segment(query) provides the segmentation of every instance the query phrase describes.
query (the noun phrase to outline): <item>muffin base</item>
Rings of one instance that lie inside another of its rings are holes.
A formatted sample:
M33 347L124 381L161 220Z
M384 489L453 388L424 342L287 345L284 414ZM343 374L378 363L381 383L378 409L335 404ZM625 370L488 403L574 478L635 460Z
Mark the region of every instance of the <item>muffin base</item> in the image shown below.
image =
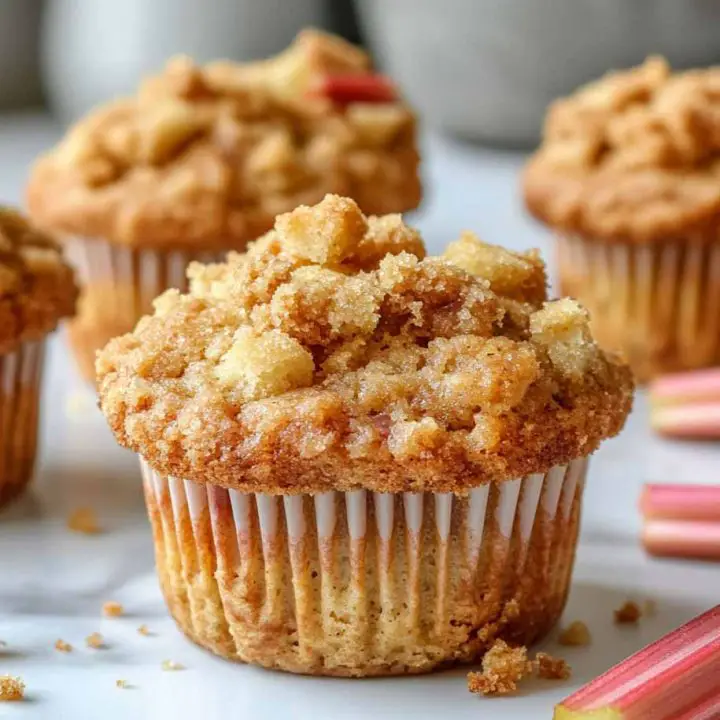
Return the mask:
M169 608L181 630L196 643L227 659L303 674L351 677L424 673L449 665L475 661L497 637L528 645L548 633L559 617L566 601L574 558L587 460L580 459L546 473L474 489L465 496L427 493L388 494L362 491L286 496L251 494L159 476L143 462L144 487L153 532L161 587Z
M661 373L705 367L720 362L720 244L693 243L691 239L656 245L608 243L577 236L559 236L558 241L560 293L579 299L590 311L594 336L603 347L624 352L638 380L646 381Z
M169 287L185 291L188 285L185 270L191 261L207 263L222 260L225 253L170 250L146 250L116 245L101 239L66 238L69 258L77 268L83 291L76 317L68 323L68 337L81 373L86 380L95 383L95 353L113 338L131 331L142 316L152 311L152 301Z
M0 506L7 504L21 494L30 482L33 472L36 455L42 368L44 353L44 340L22 343L17 349L0 357Z

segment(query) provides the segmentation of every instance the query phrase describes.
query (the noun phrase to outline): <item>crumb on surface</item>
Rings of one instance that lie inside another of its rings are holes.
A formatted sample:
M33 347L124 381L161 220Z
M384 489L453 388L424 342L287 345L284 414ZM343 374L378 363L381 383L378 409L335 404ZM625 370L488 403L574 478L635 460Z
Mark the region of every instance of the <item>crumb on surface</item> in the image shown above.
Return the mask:
M535 672L538 677L544 679L549 679L564 680L570 678L571 674L571 668L567 662L563 659L554 657L548 653L538 652L533 663Z
M0 678L0 701L6 702L15 701L19 701L24 698L25 684L21 678L7 675L2 675Z
M129 685L127 681L123 679L117 679L115 683L117 688L126 689L130 686Z
M513 648L502 640L497 640L483 658L482 665L482 672L470 672L467 677L469 692L486 695L499 695L508 694L516 691L518 682L532 672L532 666L527 657L527 649L523 646Z
M592 640L590 632L586 624L581 621L574 621L569 625L561 630L558 640L560 645L567 646L585 646L590 645Z
M622 606L614 611L614 620L616 624L637 624L642 615L642 611L639 605L633 601L626 601Z
M55 643L54 647L58 652L68 653L72 651L72 645L61 639L59 639Z
M149 636L151 633L147 625L143 624L137 628L137 632L141 635L145 636Z
M103 604L102 611L103 615L109 617L118 617L124 615L124 610L123 605L115 601L107 601Z
M86 645L91 648L100 649L105 647L104 640L103 636L99 632L94 632L86 637Z
M82 507L74 510L68 518L67 523L68 529L77 532L85 534L97 534L102 531L95 512L92 508L86 507Z
M172 660L164 660L162 663L162 670L167 671L177 671L184 670L185 666L180 663L176 662Z

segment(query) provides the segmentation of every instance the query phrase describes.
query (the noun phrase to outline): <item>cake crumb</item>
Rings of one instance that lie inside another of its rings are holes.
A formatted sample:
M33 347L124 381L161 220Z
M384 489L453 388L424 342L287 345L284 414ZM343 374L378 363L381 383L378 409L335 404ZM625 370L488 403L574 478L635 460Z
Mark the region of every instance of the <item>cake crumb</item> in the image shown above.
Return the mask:
M538 652L533 663L535 672L539 678L548 679L564 680L570 678L571 674L571 668L567 662L561 658L556 658L547 653L542 652Z
M140 635L147 636L151 635L151 632L147 626L147 625L143 624L137 628L137 631Z
M116 684L116 688L127 689L129 686L126 680L122 679L117 679L115 684Z
M657 602L651 599L646 599L643 604L642 615L648 617L655 617L657 614Z
M24 697L25 685L21 678L3 675L0 678L0 701L4 702L21 701Z
M637 624L642 614L642 612L638 604L633 601L626 601L622 606L614 611L615 624Z
M501 640L497 640L483 658L482 665L482 672L470 672L467 677L468 690L473 693L487 695L499 695L508 694L516 691L518 682L532 671L532 665L527 658L527 649L523 646L514 648Z
M67 526L71 531L87 534L99 534L101 531L95 511L91 508L87 507L81 507L73 511L68 518L67 522Z
M68 643L61 639L58 639L54 646L55 650L60 651L58 652L68 653L72 651L72 645Z
M103 636L100 633L94 632L86 637L86 645L91 648L100 649L105 647Z
M558 639L560 645L567 646L587 646L591 644L591 634L586 624L581 621L573 621L570 625L564 628L561 632Z
M162 669L165 671L177 671L184 670L185 666L181 664L171 660L164 660L162 663Z
M117 602L113 601L108 601L103 604L102 611L104 616L109 617L118 617L124 615L124 610L123 605Z

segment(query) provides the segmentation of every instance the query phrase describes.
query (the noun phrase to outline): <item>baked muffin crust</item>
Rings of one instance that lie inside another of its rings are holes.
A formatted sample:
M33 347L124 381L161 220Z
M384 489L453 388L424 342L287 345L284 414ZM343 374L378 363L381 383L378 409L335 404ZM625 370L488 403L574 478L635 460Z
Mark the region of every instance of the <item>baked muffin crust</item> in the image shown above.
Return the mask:
M156 300L154 316L143 318L134 332L114 340L100 353L97 365L101 406L120 443L140 453L158 473L245 490L291 493L364 487L380 491L462 491L481 484L536 473L592 452L602 439L619 431L631 406L632 383L627 366L598 348L589 335L587 312L571 299L545 302L545 270L536 253L518 254L484 244L468 233L449 249L453 262L444 257L426 257L419 234L396 216L366 218L352 200L329 195L321 203L278 216L274 230L223 264L190 266L191 290L186 296L171 289Z
M0 207L0 354L5 354L22 342L37 339L54 329L60 319L73 314L77 295L77 291L72 270L63 260L59 246L48 236L31 226L20 213L10 208Z
M653 57L639 67L609 75L578 90L575 94L554 103L547 114L542 145L525 170L524 191L528 208L544 222L563 231L617 242L650 242L689 237L698 242L714 242L720 240L720 66L674 74L664 59Z
M102 237L119 244L157 246L245 247L246 242L271 229L274 217L303 203L319 202L327 191L352 195L366 212L379 214L413 209L420 199L414 117L409 108L392 93L381 102L341 101L321 92L321 83L328 77L372 78L370 60L364 52L340 39L314 31L304 31L285 52L269 60L245 64L217 61L201 67L182 57L171 60L161 75L148 79L133 98L122 99L97 109L73 128L60 144L37 162L28 187L28 204L34 219L53 230L88 237Z

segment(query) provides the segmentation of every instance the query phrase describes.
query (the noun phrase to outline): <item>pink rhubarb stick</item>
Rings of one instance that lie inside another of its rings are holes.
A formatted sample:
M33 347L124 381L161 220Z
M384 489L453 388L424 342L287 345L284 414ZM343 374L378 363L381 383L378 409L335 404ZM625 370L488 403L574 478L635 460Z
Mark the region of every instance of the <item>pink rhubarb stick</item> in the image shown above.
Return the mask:
M720 439L720 400L713 402L701 402L671 405L660 405L651 407L650 417L651 427L664 436L691 439Z
M691 520L704 520L720 522L720 485L645 484L640 501L640 509L646 519Z
M669 520L659 519L646 522L643 529L642 542L645 549L648 553L658 556L720 560L720 522L681 520Z
M708 402L713 400L720 401L720 367L711 369L680 373L662 376L654 380L649 387L650 399L654 406L677 404L686 404L696 402Z
M328 75L322 78L312 92L327 97L337 104L346 104L354 102L377 103L387 103L397 100L397 93L393 84L387 77L377 74L346 74L344 75Z
M720 706L720 606L717 606L622 662L588 684L556 706L553 720L717 720Z

